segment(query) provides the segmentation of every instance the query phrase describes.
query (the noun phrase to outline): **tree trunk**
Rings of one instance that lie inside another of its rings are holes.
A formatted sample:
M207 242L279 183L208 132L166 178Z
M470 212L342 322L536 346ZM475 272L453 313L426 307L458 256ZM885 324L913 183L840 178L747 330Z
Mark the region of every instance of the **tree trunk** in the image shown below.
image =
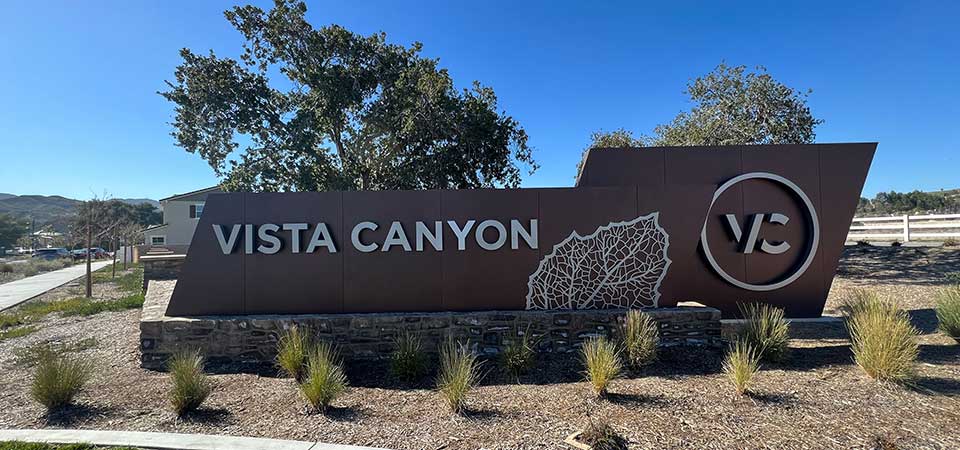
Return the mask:
M115 238L113 242L113 255L112 274L112 278L115 278L116 274L116 262L118 247L117 243L117 239Z
M90 249L92 245L92 232L91 213L88 213L87 235L86 244L86 285L85 294L86 298L91 298L92 294L91 260Z

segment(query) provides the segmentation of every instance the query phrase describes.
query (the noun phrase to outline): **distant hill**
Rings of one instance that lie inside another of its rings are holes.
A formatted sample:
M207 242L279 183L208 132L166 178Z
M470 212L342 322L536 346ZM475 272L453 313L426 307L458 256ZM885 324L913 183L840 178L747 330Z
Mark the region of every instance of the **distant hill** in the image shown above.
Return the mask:
M4 194L0 193L0 214L7 214L27 220L33 220L36 229L50 225L57 231L63 232L67 230L70 219L81 201L60 196L22 195ZM159 201L141 198L139 199L115 199L133 205L148 203L159 208Z
M160 202L156 200L144 198L136 198L134 199L116 199L122 202L133 205L136 205L146 203L150 204L158 209L160 206Z

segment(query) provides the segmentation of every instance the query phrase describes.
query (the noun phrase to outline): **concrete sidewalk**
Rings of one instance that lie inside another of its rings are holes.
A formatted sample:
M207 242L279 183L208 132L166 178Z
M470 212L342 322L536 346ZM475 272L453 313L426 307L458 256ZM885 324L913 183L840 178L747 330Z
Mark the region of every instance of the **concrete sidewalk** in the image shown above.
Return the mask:
M29 429L11 430L0 430L0 441L17 441L58 444L82 443L100 446L123 446L150 449L173 450L379 450L371 447L331 444L318 442L283 440L232 436L149 432L59 429Z
M76 265L58 270L40 274L0 285L0 311L10 308L85 275L86 263ZM91 263L91 270L95 271L109 265L112 261L99 261Z

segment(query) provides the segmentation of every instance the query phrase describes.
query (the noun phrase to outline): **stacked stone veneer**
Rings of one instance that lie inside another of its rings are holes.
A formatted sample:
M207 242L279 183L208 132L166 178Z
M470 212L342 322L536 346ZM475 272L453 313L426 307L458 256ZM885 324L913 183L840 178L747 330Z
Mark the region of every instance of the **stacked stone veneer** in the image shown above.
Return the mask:
M168 255L148 255L139 257L144 269L143 284L143 291L146 292L150 281L159 280L176 280L179 274L186 257L186 255L180 254L172 254Z
M140 324L142 367L161 370L169 354L180 348L198 348L213 364L271 364L275 356L278 336L285 329L295 324L315 337L335 342L346 359L377 359L387 357L391 351L393 339L400 333L407 331L418 334L423 339L425 351L433 351L438 343L450 336L470 342L476 352L489 355L498 354L503 345L526 331L532 334L540 352L561 353L576 351L583 340L596 336L617 336L626 310L501 311L471 312L338 314L177 317L169 317L164 314L176 281L154 281L149 286ZM679 307L646 310L660 323L661 346L695 345L700 346L719 346L721 342L720 310L706 307Z

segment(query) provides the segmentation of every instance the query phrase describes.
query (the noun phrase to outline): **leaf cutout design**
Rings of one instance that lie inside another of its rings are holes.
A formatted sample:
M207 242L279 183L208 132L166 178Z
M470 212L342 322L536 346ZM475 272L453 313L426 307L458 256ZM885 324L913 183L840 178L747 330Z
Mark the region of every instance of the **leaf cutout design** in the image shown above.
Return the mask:
M660 296L659 288L671 262L667 255L669 236L658 223L659 211L624 222L616 222L600 227L593 233L582 237L575 232L555 246L550 254L542 259L537 270L528 278L527 309L588 309L656 307Z

